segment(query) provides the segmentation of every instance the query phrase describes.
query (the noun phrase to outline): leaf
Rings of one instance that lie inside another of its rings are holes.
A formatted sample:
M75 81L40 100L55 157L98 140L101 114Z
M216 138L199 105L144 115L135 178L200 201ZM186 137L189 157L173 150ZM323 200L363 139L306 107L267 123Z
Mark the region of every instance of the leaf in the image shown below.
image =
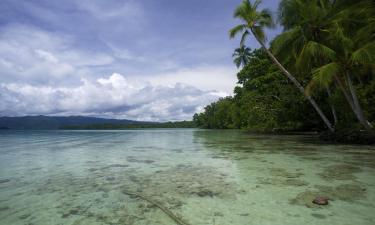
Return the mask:
M340 70L340 66L338 63L334 62L332 62L314 70L312 71L313 78L312 80L318 84L322 86L328 86L333 80L333 78L334 76L339 74Z
M370 64L375 64L375 42L372 42L357 50L353 52L350 59L353 63L358 64L363 64L361 65Z
M267 9L263 9L259 14L257 20L257 24L258 24L263 27L274 28L275 26L274 20L272 15L271 11Z
M310 68L308 67L312 66L312 61L315 59L320 59L318 58L327 59L333 61L335 60L336 56L336 52L327 46L314 41L309 41L303 48L301 52L298 56L297 58L296 65L300 70L305 69L304 67Z
M298 41L296 40L303 38L301 34L301 29L299 26L284 32L276 37L271 43L271 51L277 56L285 56L280 58L284 58L288 56L291 56L291 47L296 48L294 47L298 47L294 44Z
M245 24L241 24L239 25L238 25L233 28L229 31L229 34L230 38L234 38L238 33L244 31L242 30L246 29L246 25Z
M264 43L266 40L263 28L259 26L254 26L252 29L252 30L254 34L260 41Z

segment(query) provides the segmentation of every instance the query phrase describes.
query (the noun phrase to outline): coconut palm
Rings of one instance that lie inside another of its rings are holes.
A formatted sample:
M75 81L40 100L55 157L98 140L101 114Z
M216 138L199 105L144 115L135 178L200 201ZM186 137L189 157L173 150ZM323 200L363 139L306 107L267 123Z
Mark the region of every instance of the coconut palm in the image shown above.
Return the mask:
M284 32L276 37L271 44L271 50L277 57L283 59L282 63L288 67L290 72L292 70L305 75L304 80L309 79L311 76L305 77L311 73L311 65L312 65L321 59L317 58L303 63L309 67L301 67L301 62L297 60L297 56L306 45L309 40L315 40L320 38L324 34L336 15L333 11L332 2L327 0L282 0L279 5L278 18L279 22L284 26ZM332 102L328 101L335 125L338 121L335 107ZM318 86L313 82L311 82L306 88L307 94L310 95L312 88ZM324 89L329 99L331 99L331 87L327 85Z
M353 78L360 75L361 71L361 68L367 68L375 65L375 42L366 43L361 41L357 44L355 36L353 39L347 38L344 45L339 44L337 41L333 47L321 44L322 47L329 49L331 53L325 56L325 62L317 68L312 71L313 81L322 85L328 85L336 80L336 82L339 86L353 111L361 124L367 129L373 129L372 123L368 122L364 114L353 83Z
M234 58L234 62L237 67L238 68L246 66L249 62L251 57L251 49L243 45L239 48L235 49L235 50L232 56Z
M239 19L243 22L231 29L229 34L231 38L234 38L237 34L242 33L240 44L242 46L249 35L253 35L265 51L272 61L282 72L298 89L306 98L311 104L317 112L323 121L330 131L335 131L332 125L318 105L314 99L309 95L305 91L304 87L300 83L277 59L266 46L265 42L266 40L264 30L264 28L270 28L274 27L273 19L271 14L269 10L265 9L258 11L258 7L262 0L257 0L253 3L248 0L244 0L236 9L234 13L234 17Z
M301 0L284 0L280 3L279 12L279 19L286 31L274 39L272 45L272 49L275 54L285 59L289 63L295 60L298 71L312 74L313 78L309 85L310 86L318 84L327 88L333 83L335 86L339 87L360 123L367 129L371 129L372 126L365 117L357 96L356 91L352 83L352 74L357 74L361 71L360 67L367 67L374 63L374 35L370 35L374 29L374 20L372 16L374 12L374 4L370 1L365 0L360 2L353 1Z

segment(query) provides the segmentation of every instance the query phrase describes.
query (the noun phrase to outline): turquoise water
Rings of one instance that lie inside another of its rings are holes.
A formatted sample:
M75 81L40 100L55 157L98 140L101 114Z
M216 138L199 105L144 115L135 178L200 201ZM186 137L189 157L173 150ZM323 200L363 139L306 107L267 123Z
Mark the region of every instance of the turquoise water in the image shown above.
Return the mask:
M14 225L111 224L167 225L176 223L158 208L141 198L126 194L130 192L136 192L160 204L191 225L242 225L246 224L263 225L295 224L360 225L375 224L375 146L359 146L319 144L315 136L274 136L252 135L237 131L223 131L184 129L150 129L146 130L103 131L0 131L0 224ZM331 199L328 206L317 206L311 203L312 199L317 196L326 196Z

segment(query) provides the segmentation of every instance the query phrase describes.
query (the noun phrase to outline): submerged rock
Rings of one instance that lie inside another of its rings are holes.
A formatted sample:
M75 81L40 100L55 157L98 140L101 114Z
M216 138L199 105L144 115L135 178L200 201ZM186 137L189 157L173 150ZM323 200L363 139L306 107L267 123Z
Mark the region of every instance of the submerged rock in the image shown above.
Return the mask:
M19 215L19 219L23 220L26 219L32 215L30 214L25 214L20 216Z
M0 211L5 211L11 209L7 206L3 207L0 207Z
M124 168L129 166L130 165L122 164L111 164L109 165L101 168L101 170L103 170L113 168Z
M326 219L327 217L327 216L322 214L312 213L311 216L312 216L319 219Z
M298 178L304 175L303 173L299 172L288 172L286 169L282 168L270 168L269 171L271 176L279 177L290 178L288 179Z
M319 206L315 204L311 201L318 195L319 195L319 192L315 191L304 191L306 192L299 193L295 198L290 200L290 204L299 205L303 205L310 208L318 207Z
M128 157L127 160L129 162L136 163L140 163L151 164L155 162L154 160L146 159L138 159L134 157Z
M318 174L322 179L330 181L333 180L355 180L356 178L355 173L358 173L362 171L359 167L354 166L346 164L337 164L339 165L334 165L326 167L322 172Z
M205 196L214 197L216 195L220 194L218 193L214 193L213 191L209 190L200 190L196 192L192 192L192 194L196 194L200 197L207 197Z
M329 199L330 198L326 197L319 196L317 197L312 201L314 204L321 205L328 205L329 201Z
M10 182L10 179L0 179L0 184Z
M301 186L305 186L309 185L309 183L305 181L298 179L293 179L295 178L290 179L278 178L279 177L271 178L258 177L256 181L260 184L267 185L273 185L282 187L287 186L295 186L297 187ZM258 188L260 186L258 185L254 187Z
M347 184L339 185L335 187L323 186L317 186L320 190L323 193L328 196L331 196L332 198L348 202L353 202L357 200L364 199L366 195L366 188L363 188L361 185L353 183L354 184Z
M299 193L295 198L290 200L290 204L304 205L310 208L317 207L321 205L327 205L329 200L339 200L349 202L354 202L358 200L362 199L366 197L366 188L362 187L357 184L342 184L334 187L328 186L320 186L318 185L314 187L318 190L309 190ZM322 196L330 196L329 198Z

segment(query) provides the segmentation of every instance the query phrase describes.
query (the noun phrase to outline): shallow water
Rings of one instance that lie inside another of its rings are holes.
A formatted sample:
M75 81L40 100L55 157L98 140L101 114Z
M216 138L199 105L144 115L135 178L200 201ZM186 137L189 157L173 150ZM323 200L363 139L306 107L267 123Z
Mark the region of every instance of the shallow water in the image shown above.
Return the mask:
M88 224L166 225L175 223L158 208L140 198L127 195L128 191L140 193L164 206L190 224L201 225L287 224L292 225L324 224L331 225L375 224L375 147L319 144L315 136L273 136L251 135L238 131L225 131L182 129L149 129L145 130L102 131L0 131L0 224L8 225L19 224L37 225ZM316 196L328 196L331 200L328 206L316 206L310 202Z

